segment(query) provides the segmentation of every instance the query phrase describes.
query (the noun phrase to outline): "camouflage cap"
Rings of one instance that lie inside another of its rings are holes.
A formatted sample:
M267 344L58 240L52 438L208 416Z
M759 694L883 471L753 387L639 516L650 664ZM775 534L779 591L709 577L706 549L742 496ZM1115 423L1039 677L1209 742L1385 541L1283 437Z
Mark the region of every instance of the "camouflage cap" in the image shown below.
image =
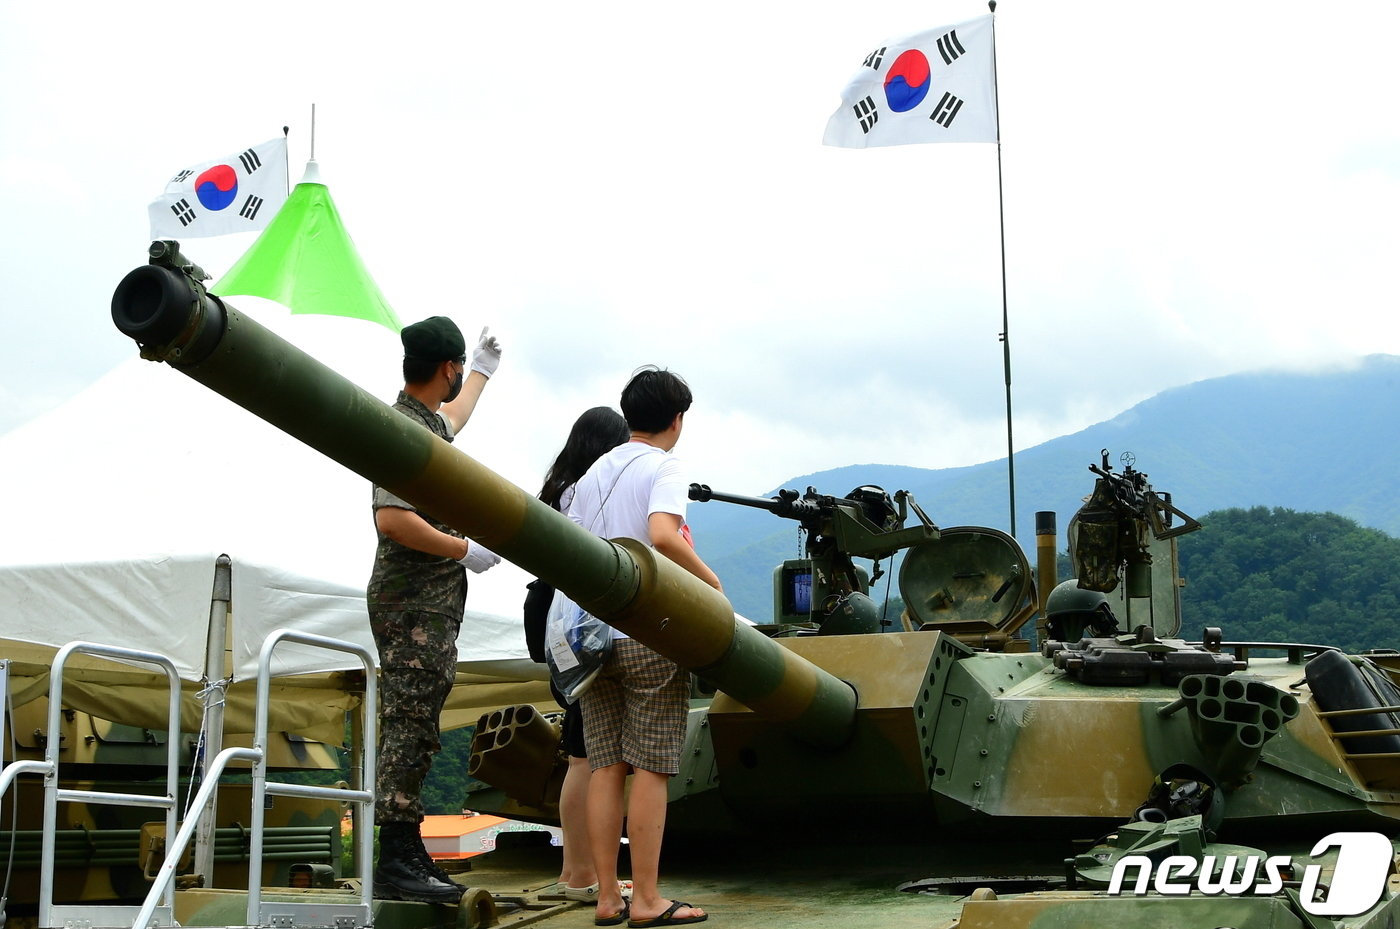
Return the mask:
M405 356L432 361L440 361L462 358L465 354L465 340L458 326L449 318L442 316L434 316L402 328L401 335Z

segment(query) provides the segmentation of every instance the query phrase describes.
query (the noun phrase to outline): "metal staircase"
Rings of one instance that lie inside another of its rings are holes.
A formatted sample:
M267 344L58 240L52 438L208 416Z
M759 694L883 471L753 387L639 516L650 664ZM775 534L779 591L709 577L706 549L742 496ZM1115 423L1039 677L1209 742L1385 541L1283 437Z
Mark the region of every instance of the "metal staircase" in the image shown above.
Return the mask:
M48 740L44 760L16 760L0 771L0 797L21 775L39 775L44 778L43 840L41 850L38 925L42 929L98 929L102 927L145 929L174 926L174 883L178 864L198 832L200 816L215 801L221 775L234 762L250 762L252 767L252 794L246 926L279 929L364 929L372 924L373 829L361 828L357 835L356 861L360 890L358 903L263 901L261 883L266 804L269 796L327 799L358 805L357 823L372 823L373 790L302 785L268 780L267 763L268 732L272 655L280 644L291 643L355 655L365 671L365 708L378 705L374 656L365 647L331 638L284 629L271 633L260 651L257 676L255 734L252 748L228 748L218 753L209 765L183 823L178 823L178 739L167 739L166 791L165 796L59 788L59 738ZM165 811L166 852L147 896L141 906L54 905L53 894L57 824L57 804L61 802L156 808ZM170 689L168 732L180 730L180 681L173 662L159 654L87 642L72 642L59 650L52 665L49 690L49 732L59 732L65 670L71 656L82 654L157 667L165 672ZM353 747L355 768L362 772L362 784L374 785L377 713L364 712L363 735ZM0 694L8 692L8 663L0 660ZM0 743L4 736L4 721L0 713Z

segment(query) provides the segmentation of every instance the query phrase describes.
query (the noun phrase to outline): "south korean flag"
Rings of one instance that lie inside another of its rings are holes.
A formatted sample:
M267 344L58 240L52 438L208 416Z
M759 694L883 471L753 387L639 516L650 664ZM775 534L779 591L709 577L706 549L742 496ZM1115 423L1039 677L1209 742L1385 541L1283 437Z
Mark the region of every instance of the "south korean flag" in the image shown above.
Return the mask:
M287 143L285 137L279 137L232 155L180 170L169 180L163 194L148 206L152 239L213 236L265 228L287 197Z
M860 68L843 93L841 106L830 118L822 142L827 145L854 148L940 142L998 142L996 103L993 16L988 15L953 26L941 27L883 45L866 56Z

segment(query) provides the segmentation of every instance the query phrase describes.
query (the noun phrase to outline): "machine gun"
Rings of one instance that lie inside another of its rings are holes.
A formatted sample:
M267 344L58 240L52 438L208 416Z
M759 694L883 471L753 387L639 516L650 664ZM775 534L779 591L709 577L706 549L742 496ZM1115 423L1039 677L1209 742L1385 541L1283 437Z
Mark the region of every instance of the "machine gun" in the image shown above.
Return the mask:
M1113 591L1126 572L1128 597L1151 597L1151 539L1165 541L1200 528L1200 523L1172 505L1170 493L1157 493L1147 481L1147 475L1134 469L1135 458L1129 451L1120 455L1123 471L1116 474L1108 461L1109 450L1101 449L1101 465L1089 465L1089 470L1098 476L1093 493L1077 513L1071 524L1071 552L1079 588L1107 593ZM1173 527L1173 517L1180 517L1184 523Z
M763 498L718 492L703 484L691 484L688 498L698 502L717 501L763 509L780 517L798 521L807 533L806 558L786 561L775 570L775 619L779 622L815 622L821 634L848 634L878 632L881 624L878 609L868 595L870 583L884 575L879 563L905 548L939 538L939 530L908 492L898 490L893 498L881 488L869 485L857 487L844 497L821 494L810 486L802 496L795 490L781 489L775 497ZM870 558L875 561L873 577L854 564L852 557ZM905 527L911 510L918 520L918 524Z

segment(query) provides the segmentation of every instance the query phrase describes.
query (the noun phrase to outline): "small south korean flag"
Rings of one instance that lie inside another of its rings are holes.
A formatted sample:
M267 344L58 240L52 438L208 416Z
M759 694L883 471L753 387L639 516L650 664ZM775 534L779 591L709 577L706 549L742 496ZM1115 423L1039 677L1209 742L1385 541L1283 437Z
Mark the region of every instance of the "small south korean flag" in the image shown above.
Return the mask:
M212 236L265 228L287 197L287 143L284 135L232 155L180 170L169 181L163 194L148 206L152 239Z

